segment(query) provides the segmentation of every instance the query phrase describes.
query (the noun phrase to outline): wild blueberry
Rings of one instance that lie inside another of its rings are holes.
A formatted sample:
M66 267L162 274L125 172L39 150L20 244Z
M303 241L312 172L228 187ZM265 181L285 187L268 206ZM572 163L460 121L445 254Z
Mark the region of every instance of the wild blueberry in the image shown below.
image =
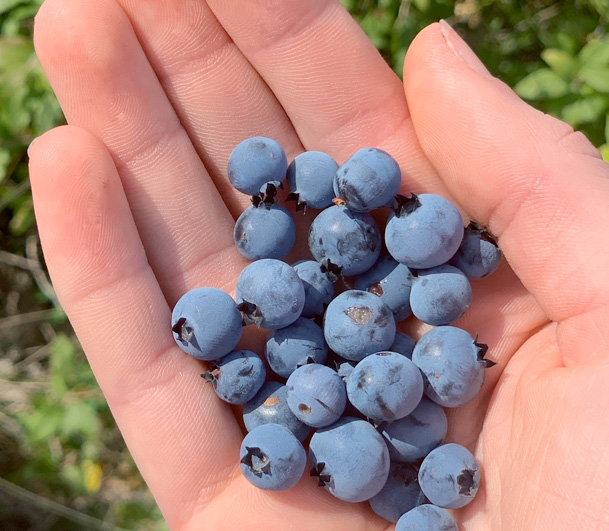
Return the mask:
M412 194L410 198L400 197L397 203L396 211L390 217L387 223L385 233L385 243L390 254L399 262L410 268L425 269L440 265L450 260L457 250L462 240L464 229L461 216L455 206L449 201L443 197L435 194L422 194L418 196Z
M367 417L376 420L391 420L398 419L410 414L420 402L423 394L423 381L421 373L411 360L400 354L392 352L379 352L366 357L360 361L347 379L347 392L349 400L359 411Z
M386 350L394 341L396 330L393 314L389 307L378 297L368 292L356 290L348 290L339 295L329 304L324 317L324 336L329 347L335 352L348 360L359 361L369 354Z
M246 429L250 431L262 424L279 424L289 429L301 442L307 437L311 430L311 428L303 423L292 413L287 404L287 386L273 381L267 381L253 398L244 404L243 411L243 418Z
M448 512L443 509L430 504L423 504L410 510L401 517L396 524L395 531L458 531L458 527L454 519Z
M328 353L328 348L321 328L311 320L300 318L287 327L269 332L265 348L266 358L272 370L280 376L287 378L300 366L309 363L324 364Z
M334 198L333 182L338 165L329 154L317 151L307 151L297 156L290 164L287 171L287 180L290 193L286 199L297 201L297 210L306 207L321 209L331 206Z
M487 349L486 345L478 343L470 334L460 328L449 326L441 326L432 329L424 334L417 343L413 351L412 360L419 368L423 374L425 386L425 394L436 403L445 407L456 407L461 406L473 399L480 392L484 379L484 369L495 364L483 358Z
M362 148L350 157L338 170L334 179L334 191L337 197L345 202L346 206L352 211L359 212L368 212L374 209L390 205L398 191L401 183L401 172L399 166L392 156L382 150L375 148Z
M327 266L328 260L334 265L339 267L342 274L347 276L360 274L372 267L380 254L381 246L381 236L375 221L369 214L352 212L344 206L336 205L326 209L319 213L312 223L309 234L309 248L315 259L319 262Z
M381 434L385 439L392 461L403 462L415 462L425 457L428 453L442 442L447 432L447 417L442 407L424 397L410 415L392 422L383 422L378 427Z
M397 522L402 515L412 509L426 502L426 499L419 486L418 481L418 467L412 464L395 463L391 463L388 479L383 488L378 494L369 500L370 505L374 512L380 516L392 522Z
M463 446L454 443L450 443L439 446L430 452L422 462L419 472L419 483L422 490L432 504L445 508L456 509L467 505L474 499L480 484L480 475L479 466L474 456Z
M232 297L220 289L205 287L191 290L184 294L177 302L172 313L172 326L173 336L176 342L185 352L198 359L205 360L214 360L223 357L235 348L242 335L242 320L241 315Z
M240 452L241 470L247 480L257 487L267 490L278 491L286 490L296 485L302 476L306 465L306 453L300 441L285 427L278 424L263 424L255 428L246 435L241 445Z
M262 186L267 182L276 181L280 182L284 180L287 169L287 159L283 148L274 140L264 137L251 137L238 144L233 150L228 161L228 176L231 183L237 190L249 195L255 195L259 193Z
M382 438L372 425L365 421L350 417L343 417L333 425L317 430L312 436L309 447L309 454L312 476L316 477L319 486L323 486L332 494L338 498L350 502L360 502L370 499L381 491L388 477L390 462L387 448Z
M295 225L292 217L285 208L275 204L271 205L260 203L258 207L252 206L246 209L237 220L234 230L234 241L239 252L248 259L253 261L264 258L280 259L287 255L294 245L295 239Z
M334 284L327 273L323 272L319 263L313 260L302 260L291 265L302 280L305 292L305 304L301 314L304 317L312 317L322 315L325 310L325 305L329 304L334 295Z
M393 312L394 316L396 322L404 319L411 314L410 302L411 288L414 278L409 269L405 265L400 264L387 254L379 258L372 268L355 278L355 289L369 292L380 297Z
M236 294L239 309L244 312L244 319L246 323L254 323L264 329L279 329L289 325L298 319L304 306L305 298L304 285L292 267L281 261L273 259L261 259L250 264L243 269L237 281Z
M468 279L458 268L448 265L442 265L430 269L418 271L418 275L413 283L410 295L410 304L414 315L425 323L437 326L450 324L460 318L469 306L472 296L472 290Z
M219 398L232 404L242 404L252 399L264 383L266 375L264 363L255 353L247 350L236 350L209 366L209 370L201 375L208 383L212 383L215 391Z
M465 230L463 239L457 252L451 260L451 264L458 268L469 278L481 278L490 274L496 270L500 263L501 259L501 252L495 240L486 229L484 229L474 222L471 222Z
M286 383L287 389L287 400L289 408L298 419L309 426L318 427L327 426L337 421L343 413L346 403L346 393L345 384L338 374L329 367L318 364L307 364L296 369L289 377Z

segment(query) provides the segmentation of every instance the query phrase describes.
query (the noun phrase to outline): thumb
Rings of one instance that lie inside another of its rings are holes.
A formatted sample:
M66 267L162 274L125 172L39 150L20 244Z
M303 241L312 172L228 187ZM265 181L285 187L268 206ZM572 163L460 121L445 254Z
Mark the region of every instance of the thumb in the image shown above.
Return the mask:
M506 85L491 75L467 45L444 21L423 30L411 44L404 65L404 85L415 131L425 153L440 176L452 197L474 220L487 227L496 236L509 263L522 282L552 320L570 326L558 327L562 347L577 345L582 350L582 327L576 326L586 321L590 349L585 357L593 355L596 348L599 353L608 340L599 337L609 317L609 246L604 245L609 228L609 167L586 138L566 124L527 105ZM582 361L582 355L569 358L563 355L565 362ZM596 333L591 323L597 323Z

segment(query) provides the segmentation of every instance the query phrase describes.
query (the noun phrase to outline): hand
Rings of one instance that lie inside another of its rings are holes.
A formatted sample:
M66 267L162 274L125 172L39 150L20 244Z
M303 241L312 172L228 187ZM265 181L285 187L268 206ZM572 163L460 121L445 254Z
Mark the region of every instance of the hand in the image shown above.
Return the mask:
M474 282L474 304L459 324L488 344L498 366L488 370L482 394L465 407L450 413L449 438L473 449L483 467L484 484L473 504L455 514L464 530L600 529L609 527L608 383L609 253L606 243L609 224L609 169L592 145L570 127L525 105L505 84L491 77L467 46L447 27L434 24L422 31L408 50L402 84L337 1L118 1L46 0L36 20L35 47L71 125L48 132L30 148L32 188L44 252L56 288L136 462L171 527L179 530L311 529L391 529L364 504L351 505L334 499L306 476L295 489L278 494L256 490L241 477L237 456L243 434L230 408L220 402L199 376L203 365L179 351L170 335L170 308L187 289L208 284L231 291L245 262L232 245L232 227L249 200L230 188L224 171L229 153L240 140L257 134L276 138L291 158L306 148L327 151L341 163L360 146L378 146L395 156L403 169L403 192L432 191L450 197L465 213L496 235L507 260L492 277Z

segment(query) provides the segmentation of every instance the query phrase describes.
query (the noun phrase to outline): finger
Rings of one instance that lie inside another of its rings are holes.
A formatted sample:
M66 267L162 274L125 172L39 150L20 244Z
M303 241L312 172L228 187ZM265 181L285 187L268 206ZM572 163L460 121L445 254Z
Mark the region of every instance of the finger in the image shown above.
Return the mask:
M81 342L114 416L138 466L172 528L179 528L199 504L206 504L236 473L234 462L242 435L230 409L220 403L211 388L204 385L200 377L201 364L178 349L169 333L170 311L148 262L112 159L103 145L86 130L68 126L48 132L37 140L30 150L30 171L36 215L46 260L59 297Z
M36 19L35 41L37 52L70 123L89 130L107 146L115 162L149 261L171 305L187 288L203 283L224 287L235 279L244 262L234 250L232 233L234 221L208 175L141 48L125 13L114 1L84 2L77 0L46 0Z
M138 0L118 0L129 18L141 45L174 109L220 193L236 218L249 203L249 198L235 190L226 179L226 167L228 158L234 146L244 139L253 136L267 136L278 141L291 159L302 151L302 146L288 118L272 92L229 37L205 2L154 0L146 1L146 10Z
M306 2L286 0L280 2L207 0L208 4L233 40L269 86L287 113L305 148L329 152L342 162L360 147L371 146L384 148L397 159L403 170L405 190L442 190L442 186L421 150L413 130L400 80L391 70L363 32L337 0L318 0Z
M589 141L565 124L526 105L503 83L491 77L464 42L446 26L435 24L422 31L411 46L405 62L405 90L411 109L414 126L423 148L452 194L473 219L486 226L496 235L510 265L550 318L566 325L558 328L566 363L571 355L565 347L575 347L586 356L573 354L573 359L582 359L600 352L599 346L609 297L609 252L598 244L606 239L606 228L609 224L609 170ZM583 330L578 326L584 317L597 323ZM576 341L578 327L580 344Z

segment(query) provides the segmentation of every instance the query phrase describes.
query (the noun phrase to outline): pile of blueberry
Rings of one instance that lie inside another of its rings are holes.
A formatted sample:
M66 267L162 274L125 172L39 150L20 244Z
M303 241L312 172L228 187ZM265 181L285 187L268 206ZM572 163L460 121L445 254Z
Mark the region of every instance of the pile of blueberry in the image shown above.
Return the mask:
M472 292L469 279L486 276L497 268L502 255L493 238L474 222L464 229L461 215L452 203L437 194L397 195L402 180L399 166L387 152L372 148L360 149L340 167L326 153L310 151L297 156L289 165L280 144L265 137L252 137L235 146L228 163L228 176L235 189L252 196L252 204L237 220L234 232L236 248L253 263L244 268L237 281L236 300L219 289L207 287L190 290L177 302L172 315L172 330L177 344L192 357L211 362L203 376L224 402L243 405L243 420L248 433L241 444L240 461L243 475L258 488L278 491L293 487L303 476L308 456L302 443L307 440L310 475L333 496L349 502L369 501L374 512L398 524L396 530L458 529L451 515L440 508L460 508L472 501L480 485L479 465L471 452L457 444L441 444L448 428L444 408L455 408L472 400L482 388L485 369L495 364L484 357L488 348L464 330L450 325L469 308ZM296 232L292 215L277 203L286 175L289 192L284 199L296 201L296 209L321 209L310 227L308 245L314 260L302 260L290 265L282 261L295 244ZM236 350L244 326L252 324L268 331L264 359L250 350ZM417 341L396 330L396 323L412 315L433 327ZM391 208L383 238L371 210Z

